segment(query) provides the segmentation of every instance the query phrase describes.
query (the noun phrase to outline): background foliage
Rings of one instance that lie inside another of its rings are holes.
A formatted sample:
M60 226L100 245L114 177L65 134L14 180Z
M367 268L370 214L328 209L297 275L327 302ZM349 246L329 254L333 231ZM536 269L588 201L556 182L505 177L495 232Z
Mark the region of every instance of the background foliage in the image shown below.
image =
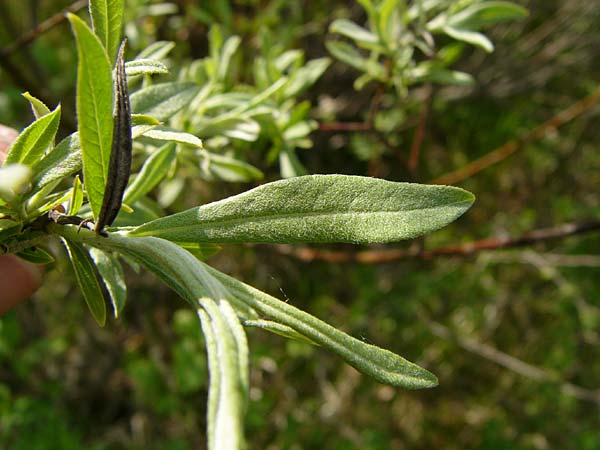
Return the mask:
M509 250L492 250L465 256L412 257L383 262L384 250L373 246L376 264L340 262L360 249L343 245L304 248L228 245L211 260L211 264L334 323L351 334L399 353L438 374L441 386L431 390L410 392L379 385L324 351L258 331L251 332L251 399L246 430L251 448L494 449L596 449L600 444L599 344L598 235L591 233ZM497 49L491 54L466 46L452 68L472 74L474 86L439 87L424 83L409 89L405 97L378 94L376 83L354 91L357 70L333 60L313 87L303 92L299 112L314 146L300 133L294 153L309 173L367 174L392 180L428 182L517 139L514 155L456 184L478 194L475 206L457 222L419 242L397 245L412 255L416 244L431 248L491 237L516 236L531 230L599 218L598 109L593 101L572 120L555 123L532 136L533 129L597 90L599 13L591 1L523 1L530 14L526 20L498 25L487 31ZM0 320L0 444L1 448L180 449L203 448L207 388L204 346L195 314L150 275L128 272L129 300L121 318L100 330L84 308L66 261L58 261L35 298ZM185 80L203 73L192 60L210 55L209 25L219 23L221 37L240 36L239 47L215 96L233 86L257 86L256 63L290 49L301 49L303 62L331 56L324 43L340 39L327 29L335 19L348 18L362 24L367 20L361 6L348 2L299 2L269 1L151 3L127 1L125 30L134 55L159 39L177 42L168 59L170 71ZM66 22L37 37L29 46L1 58L0 121L21 130L31 119L28 104L19 94L27 90L53 107L62 100L62 136L74 131L76 48ZM272 139L294 125L285 113L299 106L283 96L272 107L281 112L281 122L260 122L262 133L254 142L238 138L207 143L226 157L254 166L267 181L280 178L289 139ZM167 208L177 210L248 189L258 183L259 173L238 163L231 183L206 183L191 172L185 178L185 191L175 182L160 195L173 197ZM43 19L70 5L66 2L5 2L0 44L4 49ZM201 122L181 122L199 136L217 115L208 111ZM370 109L376 96L382 95L376 121L371 121ZM221 173L202 173L202 178L223 178ZM417 162L410 158L418 144Z

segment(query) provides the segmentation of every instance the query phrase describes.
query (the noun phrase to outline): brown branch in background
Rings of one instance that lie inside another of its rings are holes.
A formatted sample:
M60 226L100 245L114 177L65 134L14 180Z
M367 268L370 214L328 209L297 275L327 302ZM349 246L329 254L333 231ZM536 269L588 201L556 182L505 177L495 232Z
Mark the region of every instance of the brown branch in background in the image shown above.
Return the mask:
M1 49L0 50L0 57L5 58L17 50L33 42L37 37L50 29L66 20L66 13L70 12L74 13L82 9L87 6L89 0L77 0L61 12L57 13L40 23L35 28L24 34L14 42Z
M556 114L550 119L524 134L517 139L508 142L487 154L454 171L432 180L431 183L438 184L455 184L464 180L505 159L513 154L525 144L542 138L546 135L548 131L553 130L567 123L586 112L596 105L600 102L600 89Z
M322 123L318 126L320 131L329 132L342 132L365 131L369 131L371 128L371 124L364 122L330 122L328 123Z
M600 405L600 389L592 390L567 382L563 381L560 375L549 370L537 367L501 351L491 345L480 342L472 338L455 334L452 330L438 322L421 317L427 324L430 330L435 336L455 343L466 351L470 352L523 376L537 381L544 382L554 383L558 385L563 393L578 399L595 403Z
M419 115L419 120L415 132L410 151L410 154L408 162L408 168L413 175L415 175L418 167L420 153L425 135L426 125L432 98L432 89L431 85L427 85L425 89L426 90L424 103Z
M375 130L375 118L380 108L382 99L385 92L385 84L379 83L373 97L369 111L367 119L367 123L370 125L370 129Z
M364 264L382 264L410 258L429 259L442 256L468 256L480 251L519 247L594 231L600 230L600 219L579 223L567 223L555 227L536 230L526 233L518 237L494 237L455 245L443 246L429 250L421 249L417 246L405 249L389 249L367 250L355 252L318 249L307 247L296 247L289 245L277 245L279 252L290 255L302 261L307 262L318 260L333 263L345 263L354 262Z
M24 91L26 91L46 104L52 104L49 100L50 96L48 91L46 88L38 86L31 78L28 72L20 69L11 62L9 58L0 56L0 66L12 80L14 84Z
M326 132L344 132L367 131L375 131L374 123L376 114L380 107L382 98L385 91L385 85L380 83L374 94L370 105L367 119L363 122L332 122L319 124L319 130Z

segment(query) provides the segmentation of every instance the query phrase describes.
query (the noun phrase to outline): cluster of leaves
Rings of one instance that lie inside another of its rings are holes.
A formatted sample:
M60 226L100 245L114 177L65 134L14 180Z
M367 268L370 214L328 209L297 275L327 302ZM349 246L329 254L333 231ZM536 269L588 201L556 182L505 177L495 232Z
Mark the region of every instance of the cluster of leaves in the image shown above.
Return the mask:
M408 3L402 0L391 0L376 2L364 0L359 2L367 14L368 28L363 27L348 19L338 19L331 24L330 31L350 39L354 45L341 41L329 41L326 46L335 57L363 73L355 82L355 89L361 89L368 83L373 81L394 87L399 94L405 96L408 88L414 85L428 82L446 85L469 85L474 81L470 74L448 69L460 56L466 42L491 53L494 47L490 40L478 30L503 21L523 18L527 14L525 9L510 2L498 1L451 2L437 1ZM434 37L441 34L451 37L452 41L438 48Z
M413 389L434 386L437 377L403 358L352 337L302 311L209 267L201 260L223 242L293 243L304 242L386 243L415 237L446 225L465 212L473 202L473 195L458 188L400 183L344 175L303 176L264 185L242 194L163 218L147 195L182 160L209 179L214 176L235 181L258 177L259 171L240 161L213 152L239 141L252 142L261 137L273 142L267 160L278 156L283 175L291 177L304 171L294 155L293 148L309 145L308 135L315 124L307 118L309 105L296 99L329 65L325 58L303 63L303 53L272 48L255 65L256 88L232 88L228 78L232 56L240 42L235 36L224 40L216 27L211 30L211 53L182 72L180 81L153 84L149 76L166 72L166 67L160 60L173 45L160 41L124 66L132 84L131 105L134 125L130 131L113 126L113 65L122 23L122 2L91 1L92 28L74 14L68 16L78 44L77 92L78 131L54 145L60 119L60 105L53 112L38 99L27 95L37 118L10 147L1 175L1 242L3 250L39 263L52 261L52 256L40 248L54 235L62 239L89 310L100 325L106 322L105 296L111 300L116 317L125 303L126 289L121 261L152 271L197 311L205 337L210 375L208 410L208 447L216 450L243 447L242 418L248 391L248 349L243 325L257 327L326 347L363 372L381 382ZM81 227L85 220L99 220L105 196L112 195L115 183L108 170L115 153L113 133L131 132L138 154L150 154L124 193L125 206L119 222L107 235ZM84 183L78 178L64 186L81 169ZM208 149L204 149L200 136L206 140Z

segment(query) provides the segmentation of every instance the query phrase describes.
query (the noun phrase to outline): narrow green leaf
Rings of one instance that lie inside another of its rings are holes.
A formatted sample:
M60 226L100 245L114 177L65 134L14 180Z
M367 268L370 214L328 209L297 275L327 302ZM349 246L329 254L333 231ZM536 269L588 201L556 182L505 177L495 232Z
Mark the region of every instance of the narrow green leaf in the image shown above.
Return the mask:
M107 180L113 130L112 101L113 97L111 67L109 60L101 42L92 32L83 21L73 14L68 15L77 40L78 54L77 100L78 129L82 152L84 180L88 197L95 220L99 216Z
M201 324L207 351L207 358L209 369L209 388L207 404L207 446L209 450L215 449L215 442L216 438L215 433L216 426L221 396L221 372L219 369L219 342L212 324L210 317L206 311L202 309L198 309L197 311Z
M243 161L237 159L222 155L215 154L210 152L203 152L199 154L202 158L200 166L202 172L207 180L221 180L229 182L248 182L254 180L262 179L264 175L259 169Z
M410 72L415 82L429 82L447 85L470 86L474 84L474 79L470 74L463 72L450 70L443 68L426 65L428 63L423 63Z
M99 273L109 294L113 308L115 318L118 318L126 302L126 287L123 269L117 257L96 248L90 248L89 254L94 262Z
M283 73L289 69L293 66L298 66L302 65L304 57L304 52L301 50L295 49L284 51L281 55L280 55L275 58L272 62L279 72ZM263 60L262 63L266 65L268 63Z
M216 73L218 81L224 81L227 74L231 72L230 69L230 64L233 56L237 50L242 39L238 36L231 36L226 40L221 49L220 56L218 63L218 68Z
M195 128L196 133L200 136L210 137L216 134L221 134L228 137L248 142L253 142L257 140L260 132L260 124L255 120L238 116L232 116L228 113L215 117L197 124Z
M131 103L132 112L139 114L146 114L155 118L160 121L165 121L184 107L190 103L200 90L199 86L193 83L170 82L170 83L155 84L140 90L132 94L130 99Z
M245 409L245 401L247 397L247 346L244 333L235 314L228 314L222 310L225 302L221 301L218 308L213 298L200 298L198 312L206 339L209 365L210 383L208 409L208 450L236 450L245 448L243 432L243 417Z
M176 45L173 41L158 41L152 44L151 44L138 54L135 59L147 59L160 60L165 58Z
M143 75L165 74L169 72L167 67L161 62L157 60L151 59L136 59L125 64L125 68L127 77Z
M55 230L62 235L84 241L107 250L118 251L146 267L153 272L183 298L187 300L194 306L198 306L198 299L207 298L226 298L242 318L253 320L258 318L255 310L265 317L292 329L311 340L335 353L362 372L383 383L414 389L430 387L437 385L437 378L426 370L391 352L366 343L354 338L311 315L222 273L199 261L190 254L176 245L164 240L150 237L133 239L113 233L107 238L97 237L94 233L83 230L79 235L74 227L63 227L56 225Z
M99 38L106 51L111 61L115 55L120 42L123 12L124 4L124 0L90 0L89 7L94 32Z
M145 137L157 140L174 142L188 145L199 148L203 148L202 140L192 134L175 130L162 126L157 126L143 133Z
M32 170L34 174L32 192L37 192L46 187L55 184L81 170L82 165L81 154L81 150L78 133L73 133L64 139L48 154L43 159L33 166Z
M69 205L68 215L76 215L83 204L83 191L82 184L80 180L79 176L76 176L74 181L72 190L71 199Z
M61 111L60 104L54 111L41 117L34 122L22 131L11 146L6 157L5 164L19 163L31 166L39 160L53 141L59 126Z
M398 183L363 177L340 175L312 175L269 183L239 195L192 209L148 223L129 232L133 236L155 236L174 241L187 242L258 242L271 243L294 242L328 242L381 243L413 238L446 225L464 213L475 200L471 193L455 187Z
M333 33L337 33L347 37L355 41L360 44L379 44L379 39L377 35L353 22L347 19L336 19L330 26L329 31Z
M360 371L383 383L410 389L418 389L432 387L437 385L437 378L430 372L396 354L354 338L309 314L233 278L211 267L201 263L212 276L223 284L236 299L245 303L262 315L291 329L310 340L342 357L345 361Z
M483 34L475 31L471 31L449 26L442 27L443 32L454 39L460 41L465 42L480 48L489 53L493 52L494 48L493 43Z
M4 239L9 237L15 234L20 231L22 227L19 222L9 219L0 218L0 239Z
M375 61L369 60L361 55L357 49L345 42L330 41L326 42L326 47L333 56L343 62L359 70L367 73L377 80L384 80L386 76L386 71L383 65Z
M34 264L41 265L45 265L54 262L54 257L47 252L42 249L38 247L33 247L17 253L16 255L25 260Z
M287 98L298 95L314 84L317 80L325 71L329 66L331 62L330 58L320 58L310 61L304 66L300 68L291 75L283 91L283 96Z
M504 21L522 19L528 15L527 9L514 3L505 1L486 1L472 4L462 10L448 19L448 24L452 27L462 29L475 30Z
M314 130L318 128L318 125L313 121L301 121L285 129L282 137L287 141L302 139L306 137Z
M154 152L144 163L140 171L132 183L128 186L124 196L124 202L128 204L132 204L152 190L166 175L176 157L176 147L174 143L169 143Z
M161 123L161 122L155 118L151 116L143 114L132 114L131 118L132 120L132 126L150 125L154 126L162 124ZM137 136L144 134L142 133Z
M379 19L377 25L378 33L381 38L389 46L394 46L392 40L397 39L397 34L395 33L400 23L399 16L400 10L403 10L405 6L403 1L399 9L400 0L383 0L378 6L378 13Z
M38 119L45 115L50 113L50 109L40 100L28 93L30 92L26 92L22 94L29 102L32 108L35 118Z
M83 294L84 298L93 317L100 326L104 326L106 319L106 309L102 287L94 266L94 264L89 254L81 244L66 239L62 239L66 248L70 259L80 288Z

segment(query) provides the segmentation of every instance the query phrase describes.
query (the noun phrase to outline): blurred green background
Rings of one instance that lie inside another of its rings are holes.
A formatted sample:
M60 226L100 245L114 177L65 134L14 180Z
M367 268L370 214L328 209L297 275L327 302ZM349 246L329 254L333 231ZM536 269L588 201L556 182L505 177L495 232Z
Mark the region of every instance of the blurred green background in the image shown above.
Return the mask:
M600 241L597 231L518 248L483 251L472 255L409 258L371 264L321 261L322 249L352 254L365 248L332 245L311 247L317 258L308 262L294 256L294 249L271 246L227 246L208 262L232 275L308 311L358 337L398 353L438 374L440 385L435 389L411 392L380 385L323 350L253 329L249 333L251 353L251 399L246 421L249 449L280 449L565 449L594 450L600 448ZM149 274L127 271L128 301L123 316L98 329L86 309L57 243L51 243L58 262L46 272L46 282L33 299L0 319L0 449L204 449L207 371L202 334L194 312ZM396 125L389 147L375 141L369 133L320 128L310 134L315 146L297 153L310 173L341 173L379 176L390 180L428 182L520 137L597 90L600 67L600 4L581 0L519 1L530 11L527 20L498 25L487 31L497 48L491 55L469 47L454 66L473 75L477 84L467 88L416 88L402 105L387 105L387 119ZM512 156L457 184L477 194L475 206L454 224L415 243L401 243L392 247L452 245L490 237L517 236L531 230L600 218L600 111L595 99L576 117L523 143ZM220 23L226 35L237 34L243 39L236 63L237 80L248 81L263 30L284 48L301 48L309 59L327 56L328 24L343 16L364 24L364 12L355 2L260 0L201 2L179 0L169 4L127 0L127 32L133 32L132 56L157 39L177 42L170 61L172 73L208 52L208 24ZM19 94L27 90L52 104L63 104L63 136L74 130L75 43L64 21L22 48L0 58L0 123L21 129L32 120L28 104ZM302 98L312 102L311 116L322 123L365 122L375 88L354 91L355 70L336 61ZM71 5L68 1L5 0L1 3L0 48L5 48L43 20ZM255 183L197 183L173 206L204 202L251 188ZM277 167L269 163L265 143L258 141L244 156L270 179L279 178ZM428 105L418 168L411 172L401 163L413 145L425 101Z

